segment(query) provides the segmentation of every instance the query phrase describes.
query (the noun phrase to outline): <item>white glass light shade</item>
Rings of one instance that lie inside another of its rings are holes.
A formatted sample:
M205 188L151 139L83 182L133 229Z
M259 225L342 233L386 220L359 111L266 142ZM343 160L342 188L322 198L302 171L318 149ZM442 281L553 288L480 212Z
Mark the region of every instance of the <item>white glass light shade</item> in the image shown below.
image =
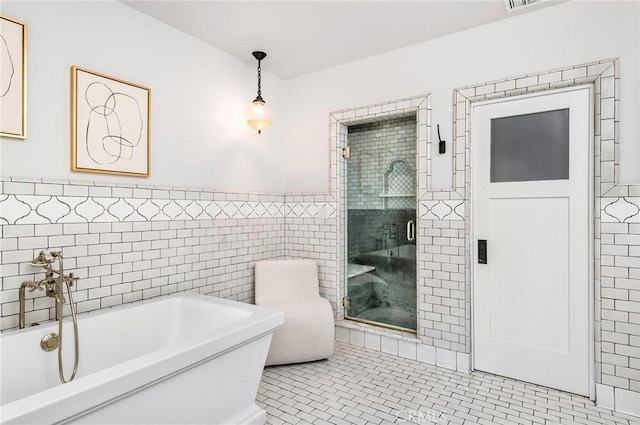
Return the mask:
M260 132L264 130L270 126L272 122L272 113L270 109L267 104L263 101L258 100L254 100L247 109L246 115L246 119L249 126L256 130Z

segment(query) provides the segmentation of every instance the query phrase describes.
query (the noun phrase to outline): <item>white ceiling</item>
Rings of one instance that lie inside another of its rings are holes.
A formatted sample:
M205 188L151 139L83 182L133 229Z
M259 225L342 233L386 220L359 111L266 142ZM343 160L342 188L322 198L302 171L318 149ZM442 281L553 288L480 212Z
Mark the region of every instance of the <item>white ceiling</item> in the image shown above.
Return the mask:
M471 0L373 1L262 1L120 0L125 4L224 51L245 62L256 64L250 52L263 49L268 55L263 64L264 70L286 79L364 58L538 9L559 3L552 1L533 4L520 11L506 12L503 0Z

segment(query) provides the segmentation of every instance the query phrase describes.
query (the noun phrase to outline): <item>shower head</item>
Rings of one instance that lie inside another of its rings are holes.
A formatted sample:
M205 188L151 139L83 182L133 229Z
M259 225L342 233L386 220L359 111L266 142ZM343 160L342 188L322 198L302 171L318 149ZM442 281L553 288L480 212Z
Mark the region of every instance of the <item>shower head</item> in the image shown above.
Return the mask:
M40 251L39 255L29 263L33 266L38 267L47 267L54 261L48 259L44 251Z

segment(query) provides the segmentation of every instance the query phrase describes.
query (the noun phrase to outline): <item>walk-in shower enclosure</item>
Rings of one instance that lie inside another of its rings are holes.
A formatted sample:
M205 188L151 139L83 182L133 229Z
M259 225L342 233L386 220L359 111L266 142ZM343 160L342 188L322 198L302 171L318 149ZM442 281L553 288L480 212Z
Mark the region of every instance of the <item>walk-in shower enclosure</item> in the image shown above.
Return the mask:
M416 153L417 144L415 115L370 123L348 126L349 157L347 161L347 300L346 316L350 319L414 331L416 327Z

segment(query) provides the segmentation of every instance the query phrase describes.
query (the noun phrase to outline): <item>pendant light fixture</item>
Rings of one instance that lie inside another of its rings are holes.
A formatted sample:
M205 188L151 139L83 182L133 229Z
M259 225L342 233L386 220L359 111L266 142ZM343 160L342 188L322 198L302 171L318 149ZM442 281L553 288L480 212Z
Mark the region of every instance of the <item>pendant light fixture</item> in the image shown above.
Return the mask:
M249 126L256 130L261 134L261 131L269 127L272 122L272 112L264 100L261 95L261 61L267 56L266 53L259 51L251 52L258 61L258 87L257 96L248 107L246 115L247 122Z

